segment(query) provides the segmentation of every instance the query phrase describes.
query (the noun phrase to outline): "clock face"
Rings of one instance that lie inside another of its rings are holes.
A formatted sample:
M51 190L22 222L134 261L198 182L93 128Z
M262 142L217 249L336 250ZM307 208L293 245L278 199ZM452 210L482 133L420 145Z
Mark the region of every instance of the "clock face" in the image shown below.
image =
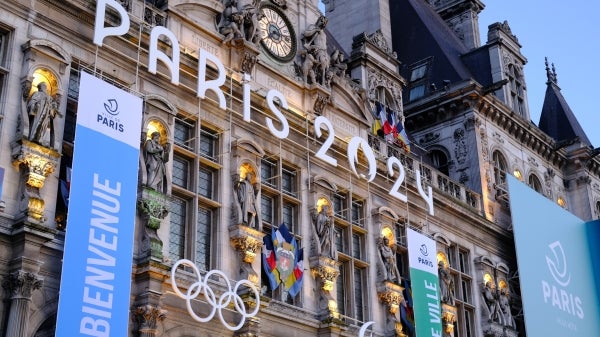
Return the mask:
M266 49L269 54L280 61L288 61L292 60L296 52L296 39L295 34L288 19L274 7L269 6L265 6L261 9L263 16L259 22L259 26L263 36L261 42L262 46Z

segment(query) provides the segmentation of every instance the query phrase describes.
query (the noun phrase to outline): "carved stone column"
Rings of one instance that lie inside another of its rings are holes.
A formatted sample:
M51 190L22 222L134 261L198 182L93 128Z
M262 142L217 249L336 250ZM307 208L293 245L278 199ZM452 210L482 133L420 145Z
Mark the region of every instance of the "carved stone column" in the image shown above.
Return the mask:
M58 165L60 157L60 153L52 149L29 141L24 139L11 143L13 161L13 165L22 172L22 191L23 202L20 209L27 215L29 221L37 223L44 223L46 220L44 216L45 204L40 192L45 183L45 179L52 173Z
M4 280L3 285L4 289L10 294L10 309L7 326L6 337L18 337L25 336L27 331L27 326L29 319L29 305L33 291L42 287L43 281L36 274L22 271L18 271L8 275Z
M150 256L161 260L163 256L162 251L163 244L158 236L157 231L160 227L162 220L169 214L169 197L166 195L149 188L144 187L142 191L142 195L138 200L138 210L141 215L141 219L145 224L145 233L142 245L142 251L150 251Z
M339 272L339 262L323 256L312 256L309 260L312 276L316 279L319 289L317 314L317 318L323 322L330 322L340 319L336 297L333 292Z
M455 306L447 305L449 304L442 303L442 314L443 336L448 337L454 336L454 324L456 321L457 310Z
M379 286L378 293L379 301L384 304L387 310L386 322L384 336L393 336L404 337L408 336L403 332L403 327L399 315L399 310L400 306L404 300L402 292L404 288L394 283L386 281L381 285Z
M168 311L161 309L161 306L154 306L147 304L148 305L138 306L134 311L134 317L138 324L138 331L140 337L155 337L157 334L157 324L165 319Z

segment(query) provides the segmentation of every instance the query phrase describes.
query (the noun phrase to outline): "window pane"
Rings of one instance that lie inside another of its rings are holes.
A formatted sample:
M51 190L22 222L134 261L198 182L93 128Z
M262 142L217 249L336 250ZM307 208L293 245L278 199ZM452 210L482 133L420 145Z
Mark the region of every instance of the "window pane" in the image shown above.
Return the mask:
M353 251L353 256L354 258L361 259L361 239L360 235L357 234L353 234L352 237L353 245L352 249Z
M199 180L198 193L202 196L213 200L213 189L214 183L213 179L214 179L212 171L208 169L200 168L199 173Z
M363 269L355 268L354 273L354 296L355 294L354 303L354 308L355 318L359 321L363 321L364 316L363 307L363 291L364 287L363 282Z
M266 160L262 160L261 163L261 177L262 183L271 186L276 186L275 174L276 164L270 161Z
M410 82L415 81L424 77L426 73L427 68L427 64L424 64L413 69L411 73L411 77Z
M183 188L188 188L189 172L189 165L188 161L181 157L175 156L173 160L173 172L172 183Z
M186 209L186 202L178 198L174 197L171 199L170 210L170 226L169 249L170 259L177 260L184 258L185 231Z
M344 230L336 226L335 229L335 241L336 249L341 252L345 251L344 250L343 247L343 234L342 231Z
M261 206L262 220L270 224L273 224L273 199L269 197L265 196L261 196Z
M297 196L296 195L295 172L292 171L284 168L282 171L282 190L286 193L293 196Z
M339 194L335 194L333 198L333 203L334 211L336 216L342 219L347 220L345 206L345 198L343 195Z
M342 264L339 268L339 274L336 280L336 289L338 309L340 314L346 315L346 310L345 306L346 300L345 296L350 293L346 289L346 283L345 279L346 275L346 265Z
M290 230L292 232L296 232L296 209L295 205L287 203L284 206L282 210L282 214L283 218L282 220Z
M206 209L200 208L198 212L198 220L196 232L196 264L200 270L208 271L210 268L210 250L211 244L210 239L210 235L212 220L212 212Z
M362 202L354 201L352 203L352 223L355 224L362 226L363 222L363 206Z
M193 125L180 120L176 119L175 123L174 132L174 142L178 145L187 149L193 149L193 137L192 133L193 129Z
M423 96L424 94L424 90L425 86L424 85L421 85L414 87L410 90L409 95L409 100L414 100L419 98Z
M218 135L213 132L207 130L201 129L200 148L200 154L216 162L216 146Z

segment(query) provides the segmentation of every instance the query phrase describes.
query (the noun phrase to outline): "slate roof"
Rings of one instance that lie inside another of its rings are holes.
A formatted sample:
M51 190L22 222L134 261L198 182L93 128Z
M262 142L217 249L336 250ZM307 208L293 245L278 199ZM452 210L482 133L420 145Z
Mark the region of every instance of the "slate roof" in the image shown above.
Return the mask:
M560 88L556 82L556 73L551 74L547 67L548 81L546 91L539 123L539 128L547 134L557 141L567 141L572 140L578 137L580 142L589 146L593 146L578 121L561 92Z

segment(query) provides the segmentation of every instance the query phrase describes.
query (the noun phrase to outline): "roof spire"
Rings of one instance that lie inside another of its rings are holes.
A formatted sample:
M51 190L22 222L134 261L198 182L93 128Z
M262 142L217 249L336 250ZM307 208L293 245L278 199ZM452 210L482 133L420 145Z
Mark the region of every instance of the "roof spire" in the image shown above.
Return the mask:
M550 69L547 56L546 58L545 56L545 68L547 76L547 84L548 84L552 83L557 85L557 77L556 70L553 62L552 64L552 68Z

